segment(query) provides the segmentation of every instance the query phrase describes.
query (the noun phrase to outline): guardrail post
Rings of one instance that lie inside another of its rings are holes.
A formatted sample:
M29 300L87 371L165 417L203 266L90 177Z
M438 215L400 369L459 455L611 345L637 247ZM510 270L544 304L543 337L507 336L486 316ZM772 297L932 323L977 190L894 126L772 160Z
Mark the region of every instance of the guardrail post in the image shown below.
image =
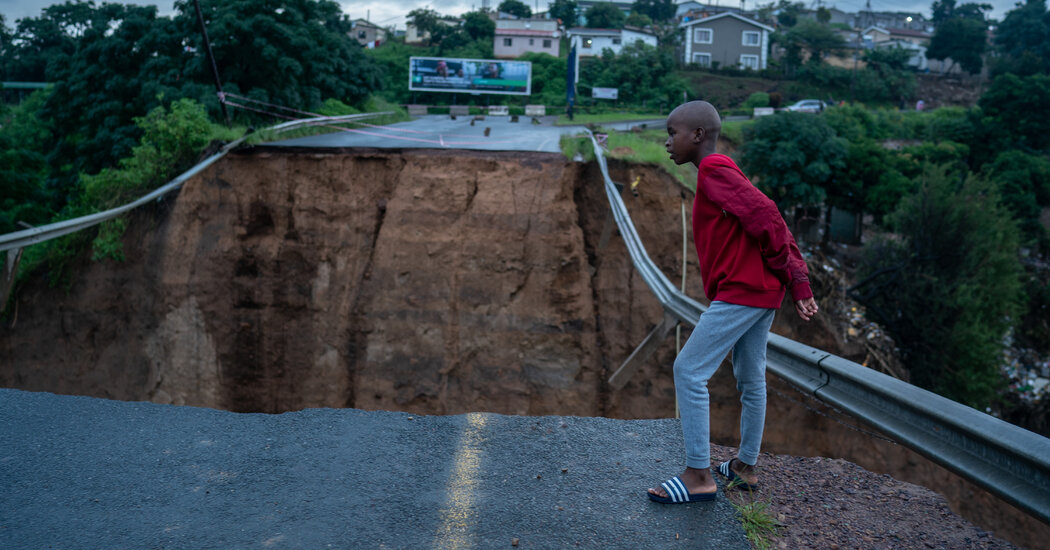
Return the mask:
M663 341L680 322L675 316L665 310L663 319L645 338L642 342L608 380L609 384L615 389L621 389L638 369L652 354Z
M17 269L22 256L23 248L12 249L7 251L7 258L5 263L4 276L0 283L0 310L0 314L5 312L9 297L17 275Z

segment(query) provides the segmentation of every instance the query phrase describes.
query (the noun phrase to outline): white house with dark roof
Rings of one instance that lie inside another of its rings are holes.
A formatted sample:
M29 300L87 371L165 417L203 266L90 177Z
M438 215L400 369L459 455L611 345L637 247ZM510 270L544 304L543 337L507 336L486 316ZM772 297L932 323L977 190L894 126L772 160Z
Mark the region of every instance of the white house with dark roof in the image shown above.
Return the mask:
M766 69L768 64L769 38L773 28L735 13L726 12L704 18L683 22L680 26L684 33L684 63L709 67L717 65L723 67L737 66L757 70Z
M516 58L521 55L528 52L546 53L558 57L560 49L559 33L557 21L549 19L533 18L529 19L497 19L494 40L494 55L498 58Z
M579 57L599 56L604 49L608 48L618 55L624 46L639 41L654 47L658 44L657 38L654 34L638 29L627 27L623 29L599 29L578 27L569 29L566 34L570 41L570 48L575 45L577 54Z

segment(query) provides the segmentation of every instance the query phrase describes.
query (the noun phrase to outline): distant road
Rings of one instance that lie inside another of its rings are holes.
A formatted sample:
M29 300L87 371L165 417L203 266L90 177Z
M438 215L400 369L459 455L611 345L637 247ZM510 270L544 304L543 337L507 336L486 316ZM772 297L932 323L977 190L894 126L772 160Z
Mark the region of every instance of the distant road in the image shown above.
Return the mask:
M273 142L267 145L291 147L337 147L427 148L470 149L504 151L560 152L559 142L562 135L572 135L582 131L584 126L552 126L553 117L543 117L541 124L534 124L531 117L521 116L518 122L511 122L510 116L485 116L483 120L475 120L468 116L460 116L453 120L447 115L426 115L412 121L383 126L350 125L346 131ZM601 124L602 128L627 130L632 127L645 125L663 128L665 119Z
M739 520L723 493L713 502L663 506L647 500L644 489L680 472L683 454L679 421L560 417L526 417L476 413L454 416L429 416L349 409L314 409L276 415L232 413L216 410L0 389L0 548L319 548L454 549L494 548L521 549L750 549Z

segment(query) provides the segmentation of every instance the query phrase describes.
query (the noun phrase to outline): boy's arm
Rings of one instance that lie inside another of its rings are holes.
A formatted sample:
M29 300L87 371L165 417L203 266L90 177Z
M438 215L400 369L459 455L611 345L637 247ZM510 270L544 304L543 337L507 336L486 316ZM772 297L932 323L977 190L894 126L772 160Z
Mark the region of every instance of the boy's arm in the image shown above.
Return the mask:
M795 241L774 202L736 171L728 167L721 167L714 170L704 179L704 191L710 200L740 220L745 232L758 241L765 263L790 290L800 316L805 319L809 316L803 314L812 308L800 309L799 303L813 298L808 277L808 268ZM816 305L813 301L812 307L814 314Z

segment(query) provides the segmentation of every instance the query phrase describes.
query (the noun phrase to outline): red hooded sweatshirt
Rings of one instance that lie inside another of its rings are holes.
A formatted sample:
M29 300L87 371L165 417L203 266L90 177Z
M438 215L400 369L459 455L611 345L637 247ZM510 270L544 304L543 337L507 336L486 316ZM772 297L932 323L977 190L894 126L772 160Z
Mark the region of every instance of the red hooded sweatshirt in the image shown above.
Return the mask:
M782 303L786 289L790 289L794 300L802 300L813 296L809 283L807 266L795 241L774 202L752 185L732 159L722 154L711 154L701 161L692 213L693 234L706 296L711 300L747 306L777 309Z

